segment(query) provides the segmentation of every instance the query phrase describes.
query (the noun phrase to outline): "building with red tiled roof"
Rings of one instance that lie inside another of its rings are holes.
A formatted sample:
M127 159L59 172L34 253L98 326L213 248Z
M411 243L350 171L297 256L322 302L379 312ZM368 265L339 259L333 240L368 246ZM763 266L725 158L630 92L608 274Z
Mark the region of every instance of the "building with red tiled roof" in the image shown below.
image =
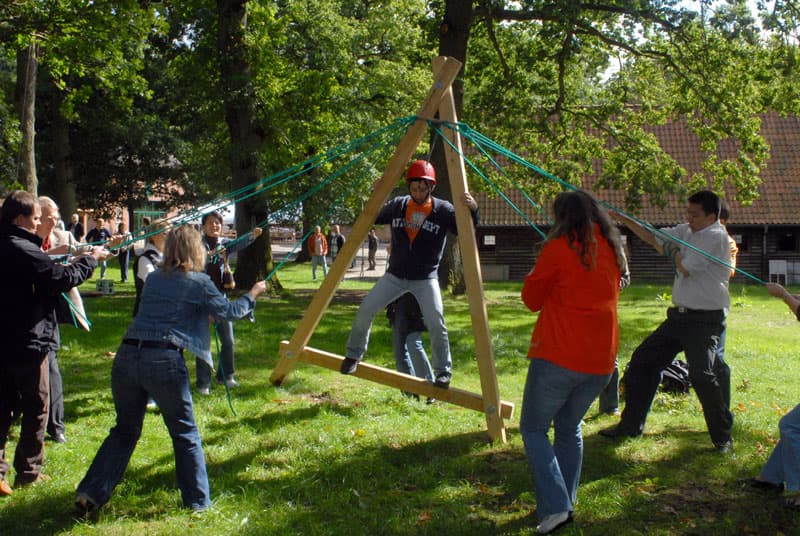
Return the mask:
M800 118L796 116L783 117L775 112L762 115L761 131L770 147L770 156L761 173L760 197L747 207L730 200L731 217L728 223L729 233L734 236L740 249L737 266L763 281L770 278L770 261L786 261L788 282L800 282L800 159ZM492 197L482 192L475 195L481 208L481 223L478 229L479 250L485 279L523 279L535 262L536 247L542 238L509 203L499 196ZM689 176L701 170L701 164L706 156L700 149L700 140L684 123L677 122L650 128L664 150L686 170ZM634 281L665 282L672 279L672 266L623 227L630 254L630 262ZM649 204L646 197L637 216L657 227L673 225L685 221L685 200L672 196L663 208ZM509 199L528 219L545 230L549 220L527 201L519 191L504 192ZM608 190L593 191L598 197L614 206L624 207L624 192ZM720 156L725 157L734 152L733 142L720 145ZM582 186L590 191L596 175L585 179ZM755 282L738 273L733 281Z

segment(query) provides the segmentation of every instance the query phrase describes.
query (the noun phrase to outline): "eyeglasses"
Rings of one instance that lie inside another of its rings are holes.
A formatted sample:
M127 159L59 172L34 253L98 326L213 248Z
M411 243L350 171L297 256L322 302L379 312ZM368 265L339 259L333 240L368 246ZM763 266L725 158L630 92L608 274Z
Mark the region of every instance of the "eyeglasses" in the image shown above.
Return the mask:
M424 181L414 181L409 186L409 190L412 192L426 193L431 191L430 186Z

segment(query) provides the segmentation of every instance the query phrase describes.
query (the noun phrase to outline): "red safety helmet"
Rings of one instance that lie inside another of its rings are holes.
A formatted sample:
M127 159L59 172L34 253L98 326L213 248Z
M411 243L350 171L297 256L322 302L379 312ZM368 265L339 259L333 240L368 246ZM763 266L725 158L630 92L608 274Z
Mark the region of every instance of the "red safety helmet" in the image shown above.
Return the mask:
M419 159L413 162L408 168L406 180L407 184L409 184L415 180L425 180L429 182L434 186L436 185L436 175L434 167L429 161Z

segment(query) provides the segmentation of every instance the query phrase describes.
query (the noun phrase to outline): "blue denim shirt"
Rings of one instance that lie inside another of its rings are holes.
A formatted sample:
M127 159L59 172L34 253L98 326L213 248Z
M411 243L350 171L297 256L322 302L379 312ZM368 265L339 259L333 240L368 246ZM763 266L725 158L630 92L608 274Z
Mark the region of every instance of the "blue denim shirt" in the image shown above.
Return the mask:
M215 286L207 274L200 272L166 272L158 270L149 275L143 290L139 312L129 327L124 338L128 338L153 341L168 341L181 348L185 348L207 363L213 370L213 361L210 349L209 315L218 319L233 320L243 318L253 311L255 303L248 294L230 302Z

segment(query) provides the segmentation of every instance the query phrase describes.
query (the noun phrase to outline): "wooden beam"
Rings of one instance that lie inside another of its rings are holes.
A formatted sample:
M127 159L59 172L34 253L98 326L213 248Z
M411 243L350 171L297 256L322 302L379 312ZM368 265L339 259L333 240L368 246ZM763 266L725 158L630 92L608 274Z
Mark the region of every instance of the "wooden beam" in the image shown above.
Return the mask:
M423 379L361 361L352 376L427 397L432 397L442 401L477 411L483 411L486 405L480 395L456 388L442 389ZM306 346L297 356L300 361L333 370L338 372L344 357ZM498 413L502 418L509 419L513 416L514 404L506 401L498 401ZM283 340L280 347L285 348L289 346L289 342Z
M489 436L494 440L507 441L505 428L500 412L500 397L484 295L482 278L475 230L469 208L465 206L462 199L468 188L461 138L457 131L451 128L441 127L442 133L449 142L444 145L448 173L456 215L459 243L473 332L484 407L482 409L486 417ZM439 111L439 118L452 124L457 123L457 118L452 88L448 88L440 104Z
M288 345L281 347L279 361L270 378L273 384L279 385L292 370L299 354L309 341L340 283L347 268L355 257L382 207L387 200L424 135L428 132L427 122L423 119L418 119L408 130L400 141L396 150L379 181L374 186L373 193L361 214L355 222L348 238L318 290L315 294ZM439 67L435 77L435 81L417 115L421 118L433 117L445 92L451 85L461 67L461 62L453 58L443 57L436 63Z

